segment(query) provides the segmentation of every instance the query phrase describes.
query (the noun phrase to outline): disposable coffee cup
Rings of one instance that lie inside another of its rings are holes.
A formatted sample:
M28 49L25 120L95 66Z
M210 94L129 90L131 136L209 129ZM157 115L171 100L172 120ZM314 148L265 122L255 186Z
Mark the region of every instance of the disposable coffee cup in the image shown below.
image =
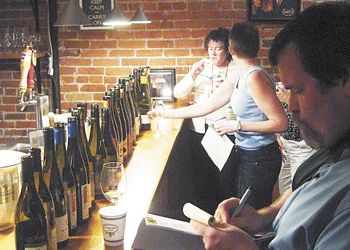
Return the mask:
M104 241L105 245L112 246L116 246L123 245L124 241L125 224L126 216L126 212L125 208L118 206L108 206L100 209L99 211L101 222Z

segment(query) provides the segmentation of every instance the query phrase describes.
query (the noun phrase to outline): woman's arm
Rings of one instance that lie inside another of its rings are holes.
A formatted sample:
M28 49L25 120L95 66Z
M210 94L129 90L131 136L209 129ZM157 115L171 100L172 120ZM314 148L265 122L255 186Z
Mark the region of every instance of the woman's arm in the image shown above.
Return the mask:
M157 111L153 111L147 112L151 117L155 117L160 116L166 118L191 118L203 116L208 114L220 108L229 102L231 96L233 91L233 82L235 78L235 74L233 73L227 76L227 77L220 87L206 100L201 103L197 103L193 105L182 108L165 110L160 113Z
M257 71L249 75L247 81L247 91L252 97L259 108L268 118L268 120L259 122L242 122L242 131L247 131L263 133L275 133L282 132L288 129L288 121L284 111L280 102L276 95L275 89L272 85L270 81L264 73Z
M201 60L192 65L191 69L188 74L186 74L184 78L174 86L174 96L177 98L184 98L188 96L191 93L194 86L194 82L198 75L203 71L204 67L204 62L205 61Z

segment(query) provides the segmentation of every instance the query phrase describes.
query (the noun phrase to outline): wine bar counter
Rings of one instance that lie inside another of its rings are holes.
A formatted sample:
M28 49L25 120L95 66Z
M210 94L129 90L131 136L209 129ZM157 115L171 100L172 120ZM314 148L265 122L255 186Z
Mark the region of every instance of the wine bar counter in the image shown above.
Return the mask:
M113 249L131 249L139 226L145 214L147 213L161 177L173 145L182 123L182 120L163 120L162 122L166 123L161 135L156 130L156 125L152 126L152 130L143 132L138 139L132 155L129 161L126 165L127 189L125 196L127 207L126 226L125 231L124 246ZM79 226L75 235L69 237L68 245L64 249L112 249L112 247L104 246L101 224L98 210L105 206L111 205L107 200L98 200L92 209L92 213L89 220L86 224ZM14 227L0 232L0 249L10 250L15 249L15 238Z

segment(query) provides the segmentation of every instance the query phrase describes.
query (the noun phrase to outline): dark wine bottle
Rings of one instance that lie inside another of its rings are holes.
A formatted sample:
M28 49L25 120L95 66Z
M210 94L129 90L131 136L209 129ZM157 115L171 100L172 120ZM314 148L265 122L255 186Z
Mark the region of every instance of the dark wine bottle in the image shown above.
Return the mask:
M111 97L112 99L111 105L113 106L112 112L113 110L114 114L115 119L116 117L117 128L119 131L120 137L118 141L117 151L118 153L118 162L124 163L124 147L123 132L124 134L122 120L124 118L118 103L119 103L117 96L117 86L114 86L112 92L113 93Z
M41 150L38 148L31 148L30 153L33 159L33 168L34 184L36 189L43 204L45 212L45 216L47 224L47 228L48 242L47 246L49 250L53 249L57 249L56 228L55 210L53 200L50 192L46 184L45 184L42 172L41 155Z
M117 161L117 153L114 143L113 145L113 140L111 136L110 120L109 109L103 107L102 110L102 141L103 141L106 154L107 161Z
M88 186L87 175L85 165L80 147L78 145L78 124L77 117L68 117L68 124L67 128L68 132L68 147L67 154L68 162L74 174L76 186L76 200L78 226L88 221L89 217L89 209L88 190Z
M150 120L147 114L147 112L151 110L151 103L150 82L150 66L140 67L140 90L141 90L139 102L140 112L141 115L140 120L140 125L141 123L140 130L142 131L146 131L151 129L151 125Z
M128 94L126 84L127 86L126 79L124 78L119 78L119 84L121 84L120 90L121 92L121 98L123 105L124 110L128 118L129 128L129 137L128 152L128 156L130 157L132 153L134 141L134 131L135 123L133 115L131 112L131 110L129 100L127 96Z
M120 84L117 84L115 89L117 105L116 105L121 116L121 120L123 129L123 162L126 163L128 159L128 149L130 141L129 140L129 136L130 130L127 116L124 110L122 102L121 92L120 88Z
M68 226L67 209L64 194L64 188L62 178L58 169L56 157L54 151L54 137L53 128L44 128L43 132L44 134L44 143L48 143L44 145L45 149L43 150L48 150L51 152L51 156L48 158L52 161L44 163L51 165L46 169L51 169L51 173L50 178L49 187L53 200L55 208L56 227L57 243L57 247L61 248L66 246L68 242Z
M57 165L59 170L62 177L63 184L64 188L64 193L65 201L67 206L68 222L68 227L69 235L73 235L76 231L77 227L77 221L76 198L76 186L73 172L70 165L69 166L65 145L65 128L64 123L60 122L56 122L54 125L54 136L55 154L57 161Z
M99 111L100 107L98 104L94 103L95 104L91 104L91 126L89 140L89 145L91 153L93 158L95 185L95 189L94 191L95 195L95 199L99 199L103 198L103 196L101 192L99 187L101 170L102 170L101 164L103 164L103 157L100 156L98 151L101 144L101 139L102 141L101 135L100 118Z
M139 120L138 119L138 113L137 113L133 97L132 89L133 83L133 78L131 75L126 79L126 83L125 87L126 91L126 96L128 100L130 108L131 113L133 118L133 145L135 145L137 136L138 124Z
M86 111L85 107L80 106L78 108L80 120L78 130L81 143L83 157L85 154L85 162L87 162L88 166L87 170L88 180L88 190L90 209L95 198L94 189L94 178L93 173L94 175L93 165L93 161L92 157L88 143L86 134L85 125Z
M21 158L22 170L22 186L20 195L16 205L15 214L15 230L16 248L17 250L32 249L47 249L48 240L47 231L47 224L45 216L45 211L41 200L34 186L33 171L33 158L30 156L24 156Z
M138 83L140 79L139 78L139 73L138 69L133 69L133 74L131 77L132 80L131 81L130 90L131 94L135 109L136 121L136 136L138 137L140 133L140 114L138 98L138 87L136 86L140 85Z

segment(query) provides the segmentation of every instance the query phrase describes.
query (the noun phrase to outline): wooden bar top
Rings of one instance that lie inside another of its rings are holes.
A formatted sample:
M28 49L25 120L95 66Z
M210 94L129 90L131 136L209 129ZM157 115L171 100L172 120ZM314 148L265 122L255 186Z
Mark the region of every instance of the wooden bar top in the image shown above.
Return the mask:
M176 137L181 126L182 120L162 120L165 124L166 129L162 135L157 134L154 119L152 122L152 130L143 132L138 139L132 155L126 167L127 187L127 191L125 195L125 200L127 207L126 226L124 243L124 247L109 247L104 245L99 215L98 211L100 208L111 204L105 200L96 201L89 222L84 225L78 227L77 233L69 238L68 246L64 249L83 249L87 250L96 249L131 249L139 225L148 210L161 177L169 155ZM12 250L15 249L15 242L14 227L10 229L0 232L0 249Z

